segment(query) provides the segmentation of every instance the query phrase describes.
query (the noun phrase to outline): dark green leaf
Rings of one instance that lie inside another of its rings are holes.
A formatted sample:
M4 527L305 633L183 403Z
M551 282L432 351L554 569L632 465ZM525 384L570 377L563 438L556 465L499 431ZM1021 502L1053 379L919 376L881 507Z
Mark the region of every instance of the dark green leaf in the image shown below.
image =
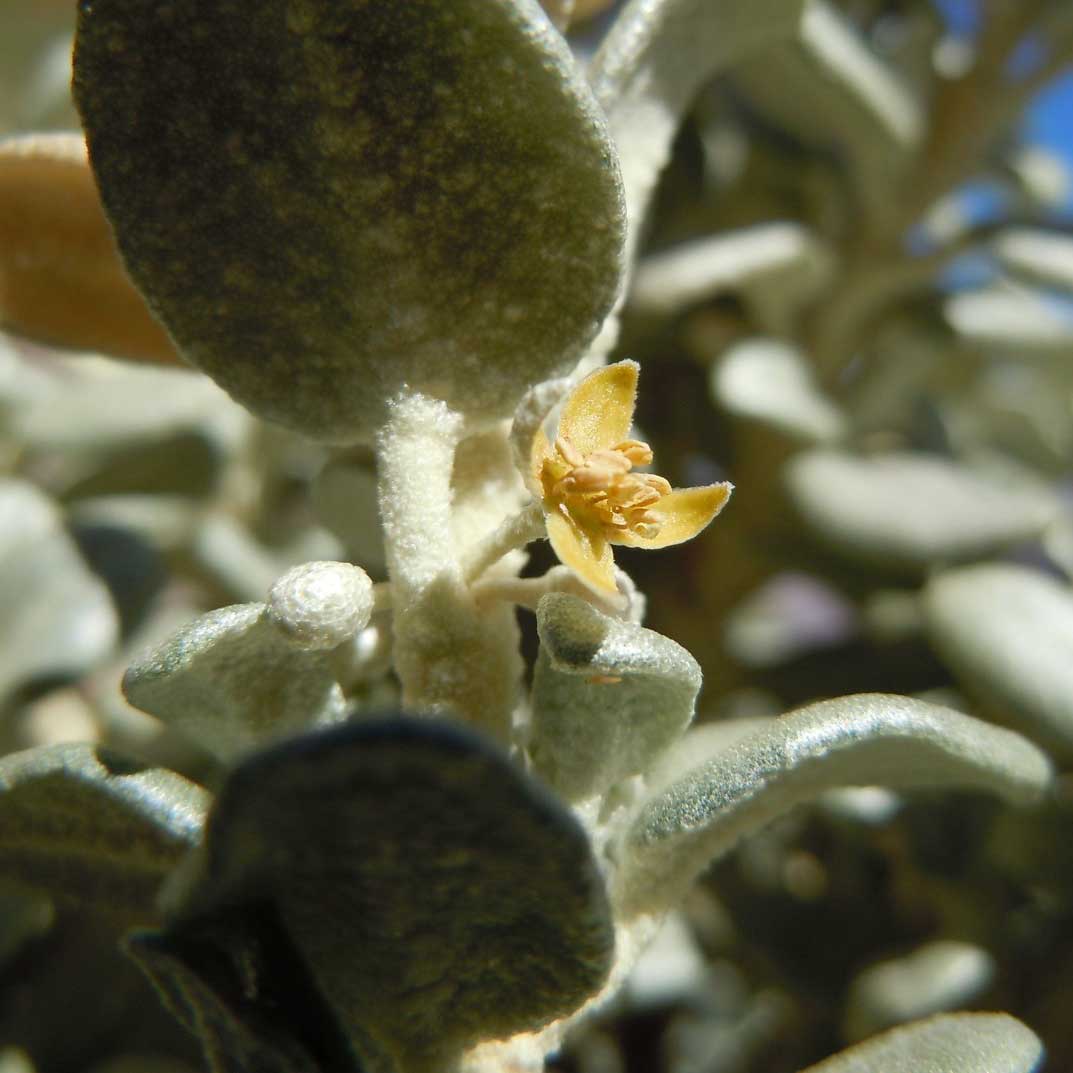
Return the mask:
M185 913L200 917L226 907L269 899L330 1008L364 1058L372 1051L406 1070L441 1071L464 1049L482 1040L533 1030L574 1010L600 987L609 969L613 943L607 898L586 835L568 812L496 750L463 729L429 721L400 718L341 727L307 735L250 757L226 781L210 819L203 875L188 894Z

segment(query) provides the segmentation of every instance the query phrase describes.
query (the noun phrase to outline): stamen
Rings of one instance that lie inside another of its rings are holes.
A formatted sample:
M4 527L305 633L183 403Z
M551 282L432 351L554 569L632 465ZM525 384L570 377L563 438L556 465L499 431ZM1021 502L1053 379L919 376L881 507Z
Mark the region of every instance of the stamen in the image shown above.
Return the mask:
M651 463L653 456L653 452L647 443L635 440L624 440L611 450L621 453L634 465L645 465Z
M555 443L557 456L545 459L542 478L546 492L557 504L557 509L565 518L582 527L591 539L598 540L602 532L613 540L628 531L642 538L654 538L664 524L662 515L650 509L672 490L668 481L654 474L632 472L633 466L647 464L653 459L650 447L641 441L625 440L611 448L601 448L584 455L565 437L558 436Z

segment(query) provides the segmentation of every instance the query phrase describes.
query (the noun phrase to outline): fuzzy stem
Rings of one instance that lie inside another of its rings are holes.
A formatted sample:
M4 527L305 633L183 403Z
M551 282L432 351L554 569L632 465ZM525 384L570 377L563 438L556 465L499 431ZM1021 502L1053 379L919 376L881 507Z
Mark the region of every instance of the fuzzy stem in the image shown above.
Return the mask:
M545 530L541 503L535 499L517 513L504 520L499 527L469 550L462 563L462 576L467 584L474 582L490 567L508 553L544 536Z
M462 418L441 402L419 394L399 394L389 405L389 418L377 437L380 506L389 571L397 607L405 607L436 579L444 575L458 576L458 567L451 537L451 480L455 451L461 438Z
M380 507L392 590L395 634L394 663L402 688L403 705L409 710L460 717L507 744L521 668L509 622L500 611L479 607L465 587L452 530L452 473L464 420L443 403L419 394L402 393L390 403L389 416L377 439Z

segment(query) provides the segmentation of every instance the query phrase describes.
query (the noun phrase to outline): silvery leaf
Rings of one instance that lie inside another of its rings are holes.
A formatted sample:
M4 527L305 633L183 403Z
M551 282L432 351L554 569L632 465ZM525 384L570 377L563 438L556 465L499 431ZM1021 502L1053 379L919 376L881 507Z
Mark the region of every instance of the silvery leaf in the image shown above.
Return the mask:
M959 1013L939 1016L891 1030L810 1067L800 1073L1033 1073L1041 1068L1044 1053L1042 1043L1030 1029L1014 1018L1002 1013Z
M211 1073L366 1073L316 989L307 969L282 929L270 903L228 908L204 918L185 921L181 927L130 933L124 945L126 952L150 979L167 1009L200 1040Z
M724 409L737 416L769 425L783 433L813 443L828 443L840 439L846 432L846 418L837 406L817 385L808 364L796 349L781 340L754 338L732 345L712 368L710 379L713 398Z
M118 618L106 588L86 566L53 504L31 484L11 479L0 481L0 604L3 610L0 632L0 699L31 679L45 676L81 674L106 657L117 640Z
M890 569L918 571L938 562L962 560L986 555L1008 545L1037 536L1057 514L1058 504L1045 488L1025 482L1002 481L945 458L909 452L863 457L818 448L796 456L787 467L786 479L790 497L808 528L828 546L850 559Z
M857 975L850 987L846 1002L843 1034L851 1041L862 1039L889 1027L967 1005L988 988L995 974L995 961L987 951L971 943L952 940L939 940L922 946L906 956L872 965Z
M673 138L688 107L702 85L720 71L796 32L805 7L804 0L630 0L619 14L590 66L589 78L607 115L622 167L631 239L635 243L653 188L669 157Z
M1022 356L1048 356L1067 357L1073 350L1073 315L1059 304L1032 290L1005 284L985 289L956 293L947 298L944 304L944 313L947 321L957 334L969 342L1000 353L1012 352Z
M267 614L264 603L228 606L200 616L161 645L139 657L126 671L122 688L129 702L183 732L221 760L226 761L268 738L305 727L337 721L345 715L345 703L325 652L307 651L293 645Z
M5 881L45 893L63 905L80 906L146 924L156 919L155 898L159 884L199 839L207 803L205 792L174 772L140 766L103 748L82 744L63 744L16 753L0 759L0 873Z
M480 422L506 417L529 384L569 370L593 336L618 291L623 225L619 174L600 113L564 41L534 0L435 0L412 6L387 0L271 0L255 5L147 5L140 0L99 0L81 6L75 61L75 91L88 136L90 157L128 269L186 356L255 413L327 442L369 440L384 419L387 401L402 390L427 394Z
M557 592L541 598L538 609L538 630L541 642L532 691L532 734L529 750L537 773L563 797L574 802L602 793L626 777L643 772L680 737L692 719L694 703L701 684L700 667L685 649L658 633L604 615L582 599Z
M222 450L234 449L250 420L213 382L185 368L172 369L152 368L85 357L58 359L50 387L13 415L13 427L20 439L32 449L50 449L99 453L122 450L134 452L149 445L187 433L203 434Z
M806 142L847 157L864 196L886 196L923 132L922 117L916 101L896 75L874 54L838 8L821 0L808 0L797 39L783 42L734 69L731 78L745 90L753 103Z
M1026 277L1033 282L1073 292L1073 240L1070 236L1041 230L1021 229L1010 229L1000 234L993 244L994 251L1000 262L1010 272Z
M829 282L834 265L831 253L815 235L796 223L776 222L695 239L646 258L638 268L629 299L632 310L658 316L677 312L688 306L726 292L741 294L765 324L773 322L780 327L800 305L811 299Z
M1050 785L1051 769L1045 754L1017 735L943 707L904 697L880 694L864 694L815 703L772 721L653 794L638 810L623 838L618 854L624 863L621 898L629 914L670 902L702 869L748 834L795 806L837 787L880 784L898 788L966 789L995 792L1015 804L1037 800Z
M1028 568L1003 564L988 564L942 573L928 583L923 599L927 632L942 658L957 676L963 688L984 707L1065 758L1073 757L1073 594L1067 584Z
M254 755L238 766L223 786L208 823L204 871L191 886L176 926L227 906L269 902L336 1019L376 1073L383 1055L407 1071L449 1069L454 1058L473 1043L536 1029L576 1009L606 979L614 947L606 894L586 836L571 814L495 748L461 728L438 721L398 718L359 723L305 735Z

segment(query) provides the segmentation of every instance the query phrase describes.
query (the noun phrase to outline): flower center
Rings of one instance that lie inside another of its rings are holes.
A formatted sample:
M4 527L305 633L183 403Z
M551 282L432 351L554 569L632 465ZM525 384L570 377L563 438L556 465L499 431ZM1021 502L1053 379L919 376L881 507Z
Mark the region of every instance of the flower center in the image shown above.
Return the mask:
M633 467L651 462L653 453L647 444L637 440L626 440L610 448L598 449L584 456L562 435L555 442L556 455L544 461L541 476L545 496L557 503L559 509L572 521L611 540L627 532L648 539L658 536L664 518L654 507L672 488L664 478L651 474L633 472Z

